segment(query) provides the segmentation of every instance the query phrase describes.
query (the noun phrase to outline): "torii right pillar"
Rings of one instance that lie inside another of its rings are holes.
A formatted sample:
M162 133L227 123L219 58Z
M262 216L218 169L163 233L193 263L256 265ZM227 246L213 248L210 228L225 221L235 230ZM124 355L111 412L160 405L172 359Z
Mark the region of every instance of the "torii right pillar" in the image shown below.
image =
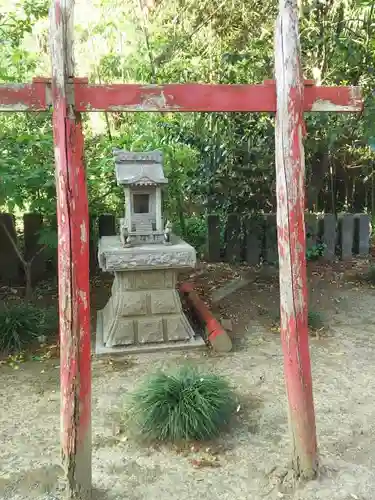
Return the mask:
M303 118L304 100L304 81L301 71L297 0L279 0L279 13L276 26L275 47L275 69L277 101L275 135L277 199L277 220L280 286L281 337L284 359L284 369L289 411L289 423L292 440L292 455L293 469L298 477L309 479L316 477L318 466L317 445L310 358L308 340L308 316L305 225L304 219L305 201L305 171L303 137L305 131Z

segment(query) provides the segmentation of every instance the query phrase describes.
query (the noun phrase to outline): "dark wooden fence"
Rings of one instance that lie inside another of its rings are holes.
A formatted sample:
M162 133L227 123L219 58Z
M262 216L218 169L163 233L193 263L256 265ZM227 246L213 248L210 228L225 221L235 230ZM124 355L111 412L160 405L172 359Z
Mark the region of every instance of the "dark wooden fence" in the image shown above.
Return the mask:
M252 266L264 262L272 264L278 260L276 214L256 215L246 218L236 214L228 215L223 238L222 223L218 215L209 215L207 226L208 230L207 253L207 259L212 262L224 261L233 262L245 262ZM320 216L313 214L306 214L306 230L307 248L311 254L320 247L323 253L323 257L328 260L332 260L338 257L342 259L349 259L356 255L364 257L369 254L371 230L370 217L366 214L342 214L338 216L331 214L327 214Z
M23 258L28 261L32 259L32 280L34 284L57 275L57 251L40 244L40 235L44 228L56 229L56 221L46 221L41 214L24 214L22 230L16 231L15 218L10 214L0 213L0 283L11 286L20 284L24 282L23 268L14 246L10 240L11 237ZM95 273L98 269L97 254L97 243L100 236L116 234L116 217L111 214L105 214L99 217L90 217L90 271Z
M252 266L262 262L273 264L278 260L277 245L276 214L258 215L251 217L242 217L236 214L230 214L224 222L216 215L208 215L207 220L207 232L206 259L211 262L245 262ZM23 218L23 230L21 236L16 232L14 217L9 214L0 213L0 280L1 284L14 285L22 283L24 279L20 260L9 238L11 237L26 260L33 259L32 270L32 277L34 284L57 274L57 263L56 252L49 249L41 249L39 237L41 230L49 224L38 214L25 214ZM369 254L370 246L370 217L365 214L342 214L337 217L331 213L320 217L313 214L306 214L307 248L311 251L319 245L324 244L324 257L330 261L336 258L349 259L354 255L365 256ZM112 213L90 218L90 272L98 272L97 256L97 244L99 236L116 235L116 218Z

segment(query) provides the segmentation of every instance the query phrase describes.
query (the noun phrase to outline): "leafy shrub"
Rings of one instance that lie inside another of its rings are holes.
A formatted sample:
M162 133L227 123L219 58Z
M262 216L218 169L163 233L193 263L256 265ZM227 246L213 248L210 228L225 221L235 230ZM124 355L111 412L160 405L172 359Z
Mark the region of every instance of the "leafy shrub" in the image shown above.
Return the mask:
M178 235L182 237L200 253L203 252L206 244L207 234L207 225L205 217L199 216L193 216L185 219L184 218L183 225L180 221L175 223L173 229L176 235Z
M22 348L36 340L40 336L47 336L56 331L58 324L57 313L55 309L44 309L30 303L24 302L16 302L13 304L3 304L0 308L0 352L13 352L20 351Z
M194 368L185 366L173 374L160 372L153 375L141 385L139 389L132 395L132 414L136 424L142 436L149 439L178 441L183 440L205 440L217 436L222 428L227 424L234 409L235 403L233 394L226 380L216 375L210 374L202 374Z
M306 250L306 259L311 261L312 260L317 260L324 255L324 252L327 246L323 243L319 243Z

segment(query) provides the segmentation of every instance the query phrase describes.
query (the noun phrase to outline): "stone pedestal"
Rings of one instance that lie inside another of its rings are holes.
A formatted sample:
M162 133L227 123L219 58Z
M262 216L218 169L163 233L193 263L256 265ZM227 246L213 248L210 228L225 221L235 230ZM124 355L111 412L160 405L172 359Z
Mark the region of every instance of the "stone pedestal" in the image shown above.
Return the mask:
M102 237L99 246L99 263L103 271L115 272L111 297L104 309L98 312L97 325L97 353L130 352L149 351L170 348L198 347L204 345L203 338L196 339L194 332L182 309L179 295L175 288L178 272L183 269L195 267L196 257L194 248L179 239L171 245L150 244L124 248L118 236Z

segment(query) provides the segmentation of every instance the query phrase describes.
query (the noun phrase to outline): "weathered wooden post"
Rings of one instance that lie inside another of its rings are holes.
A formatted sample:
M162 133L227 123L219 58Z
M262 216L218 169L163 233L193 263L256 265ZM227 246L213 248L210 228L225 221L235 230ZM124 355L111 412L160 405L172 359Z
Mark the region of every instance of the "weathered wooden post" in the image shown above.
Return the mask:
M280 276L281 338L284 356L284 369L289 408L289 421L292 438L293 453L292 457L294 470L299 477L312 478L316 475L318 466L316 433L311 371L308 341L308 317L306 259L306 243L304 218L305 200L305 172L303 143L304 127L303 113L304 107L304 83L301 69L299 37L297 0L279 0L279 14L276 27L275 48L275 68L277 100L275 137L276 157L278 247L279 256Z
M60 328L61 360L61 440L62 458L67 484L67 497L71 499L88 500L91 496L91 368L89 286L89 235L87 191L83 155L83 138L80 114L75 112L74 102L73 69L73 16L74 0L54 0L50 14L51 22L52 92L53 116L53 126L55 150L58 229L59 322Z

